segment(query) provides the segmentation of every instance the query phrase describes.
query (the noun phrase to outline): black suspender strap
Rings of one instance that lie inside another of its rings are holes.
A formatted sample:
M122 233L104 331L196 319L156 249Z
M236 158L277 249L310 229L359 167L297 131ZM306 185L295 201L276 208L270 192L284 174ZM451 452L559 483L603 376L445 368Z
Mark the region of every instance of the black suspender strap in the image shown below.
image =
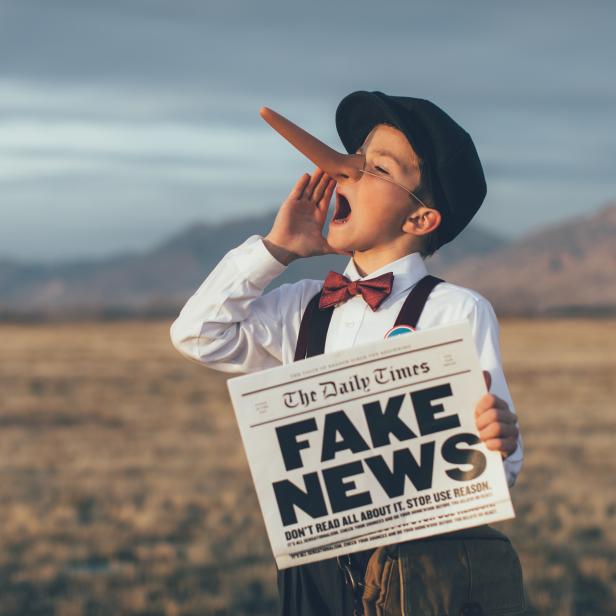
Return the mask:
M334 309L334 306L326 309L318 309L318 299L315 303L314 311L310 323L310 329L308 339L307 356L310 357L324 353L326 339L327 333Z
M294 361L297 361L305 358L308 344L308 336L311 317L316 305L318 306L318 301L320 297L321 293L319 292L310 300L302 316L295 352Z
M302 318L299 331L294 360L295 361L324 353L326 337L328 329L333 313L334 307L321 310L318 306L321 294L320 290L309 302Z
M439 283L445 281L432 275L427 275L421 279L409 293L399 313L394 325L408 325L415 329L426 302L431 292Z

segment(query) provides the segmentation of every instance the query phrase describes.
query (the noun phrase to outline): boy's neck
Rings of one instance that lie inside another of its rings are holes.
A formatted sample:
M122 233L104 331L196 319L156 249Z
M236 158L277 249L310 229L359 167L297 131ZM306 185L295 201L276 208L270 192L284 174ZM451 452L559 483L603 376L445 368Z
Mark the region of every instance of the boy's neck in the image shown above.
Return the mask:
M364 277L381 268L384 266L412 253L418 251L409 247L402 249L397 248L385 247L383 248L376 248L361 252L356 249L353 253L353 261L356 269L360 276Z

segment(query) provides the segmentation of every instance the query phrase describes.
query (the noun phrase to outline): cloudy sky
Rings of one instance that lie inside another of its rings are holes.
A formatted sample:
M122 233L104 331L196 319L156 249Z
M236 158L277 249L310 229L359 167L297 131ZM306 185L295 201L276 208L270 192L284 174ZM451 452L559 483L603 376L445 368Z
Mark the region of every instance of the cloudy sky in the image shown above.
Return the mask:
M484 165L489 193L477 219L484 227L514 236L577 214L586 215L616 197L616 85L614 78L616 3L607 1L479 2L347 1L233 0L0 0L0 256L31 260L54 260L146 249L195 221L213 221L271 210L282 202L299 176L313 167L258 116L259 106L268 105L341 150L334 122L335 107L344 95L360 89L427 98L442 107L472 135Z

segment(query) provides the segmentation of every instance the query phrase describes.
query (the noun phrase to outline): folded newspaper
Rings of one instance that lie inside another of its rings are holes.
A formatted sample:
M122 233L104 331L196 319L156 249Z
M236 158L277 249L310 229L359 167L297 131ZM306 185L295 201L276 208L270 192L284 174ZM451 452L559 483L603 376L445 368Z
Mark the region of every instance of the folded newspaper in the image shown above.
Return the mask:
M338 352L320 355L287 365L229 379L228 386L273 553L280 569L380 546L448 532L514 517L501 455L488 450L478 437L473 410L486 388L469 324L465 321L399 336Z

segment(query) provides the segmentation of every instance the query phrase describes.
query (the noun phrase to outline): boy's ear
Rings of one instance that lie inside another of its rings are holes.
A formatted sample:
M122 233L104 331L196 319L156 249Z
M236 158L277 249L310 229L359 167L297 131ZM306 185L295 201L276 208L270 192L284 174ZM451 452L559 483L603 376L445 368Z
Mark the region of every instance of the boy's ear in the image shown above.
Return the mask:
M435 209L421 206L408 216L402 228L403 231L410 234L418 236L426 235L434 231L441 224L441 213Z

